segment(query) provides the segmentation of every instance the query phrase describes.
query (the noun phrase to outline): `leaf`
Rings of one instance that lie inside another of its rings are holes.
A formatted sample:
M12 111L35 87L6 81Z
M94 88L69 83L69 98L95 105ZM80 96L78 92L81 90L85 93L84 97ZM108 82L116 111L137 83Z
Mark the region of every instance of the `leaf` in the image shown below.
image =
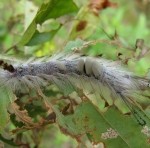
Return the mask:
M80 39L75 39L77 40L68 42L64 48L64 51L68 52L66 51L71 51L71 50L79 48L83 46L85 42L86 41L84 41Z
M43 3L37 14L35 18L36 23L42 24L40 23L42 23L48 19L53 18L57 18L66 14L74 12L78 10L76 6L72 0L68 0L67 2L64 0L50 0L49 2L45 3Z
M64 116L57 112L56 114L57 116L57 121L59 125L61 130L66 134L68 134L77 139L81 136L80 135L87 135L92 142L96 144L101 142L105 142L105 140L101 138L102 133L105 133L111 126L103 117L95 107L89 102L83 102L77 107L73 115ZM108 147L114 145L116 148L118 144L122 144L122 147L128 147L128 145L121 139L123 138L116 136L118 137L114 137L110 138L108 143L106 143L106 147L107 145Z
M11 140L4 138L0 133L0 140L3 141L3 142L8 144L14 147L15 147L19 146L13 142L13 139L9 139Z
M3 87L1 88L0 89L0 133L2 131L9 121L9 115L7 111L9 103L12 101L13 95L7 88Z
M50 32L39 33L38 31L35 31L32 37L28 43L27 42L26 46L33 46L39 44L41 44L52 39L57 32L60 28L60 26L58 29L50 31Z
M94 105L87 101L80 104L72 115L64 116L58 111L56 112L57 122L60 127L61 130L66 134L68 134L77 139L82 135L87 135L90 141L95 144L102 142L107 147L113 147L111 148L122 147L126 148L129 147L137 148L144 147L149 147L148 138L146 135L141 132L142 131L142 127L141 127L136 123L130 115L126 116L120 113L119 110L118 111L116 107L110 107L106 112L102 112L98 111L96 107Z
M37 124L33 122L31 117L29 117L27 110L23 109L25 110L20 110L18 105L16 103L12 103L11 106L15 114L18 119L18 121L20 121L28 125L33 126L37 125Z
M111 2L107 0L92 0L87 3L89 4L87 4L82 7L81 8L76 17L76 21L74 21L74 23L70 33L70 37L69 37L71 40L76 38L80 38L85 39L89 37L89 36L93 34L93 33L97 28L97 26L99 26L100 15L99 11L101 11L106 8L112 6L116 6L116 4Z
M99 11L100 11L107 8L108 7L115 7L118 5L115 3L111 2L108 0L90 0L90 1L89 5L88 5L91 11L94 11L92 12L96 15L99 15Z
M121 114L122 113L118 112L116 108L113 107L108 110L108 111L104 113L104 116L107 121L111 123L112 127L114 127L122 138L127 142L130 147L136 148L145 147L150 147L150 143L148 143L148 137L144 134L142 132L143 127L139 126L139 125L133 117Z
M23 35L19 43L18 44L23 46L27 44L29 42L36 31L36 28L37 26L34 19L33 21L29 26Z
M88 7L88 5L82 7L81 8L76 17L76 21L74 21L74 24L72 26L71 31L69 35L69 39L72 40L74 40L76 38L86 39L87 38L93 33L96 28L96 26L98 26L99 21L99 17L94 15L90 10Z
M25 32L22 37L19 43L19 45L25 46L23 45L31 46L43 43L52 39L53 37L60 28L60 27L45 33L42 33L38 32L37 27L38 24L41 24L45 22L46 20L54 18L55 19L66 14L74 12L78 10L76 6L72 0L68 0L67 2L64 0L49 0L47 3L43 2L42 6L41 7L37 13L34 19Z

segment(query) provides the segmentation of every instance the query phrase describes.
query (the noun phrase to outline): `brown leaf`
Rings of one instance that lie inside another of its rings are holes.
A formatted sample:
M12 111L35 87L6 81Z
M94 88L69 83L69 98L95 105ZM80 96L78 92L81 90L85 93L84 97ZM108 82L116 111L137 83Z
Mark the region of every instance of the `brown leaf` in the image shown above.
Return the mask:
M115 3L113 3L108 0L90 0L89 8L91 9L94 14L98 16L99 12L100 11L108 7L115 7L118 5Z
M12 103L11 106L12 109L17 118L17 120L22 122L28 125L32 126L36 126L37 124L32 121L32 119L28 114L27 110L23 109L25 110L20 110L20 108L16 103Z

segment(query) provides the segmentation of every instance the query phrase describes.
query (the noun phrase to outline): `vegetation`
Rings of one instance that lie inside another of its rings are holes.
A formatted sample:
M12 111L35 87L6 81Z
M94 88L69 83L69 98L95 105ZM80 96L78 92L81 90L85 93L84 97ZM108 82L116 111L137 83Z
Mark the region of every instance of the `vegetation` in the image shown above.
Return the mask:
M5 59L8 63L12 64L16 62L16 59L25 60L37 58L45 56L50 56L63 50L68 51L79 49L83 53L87 55L98 56L108 59L120 62L131 71L133 71L136 75L149 78L150 56L150 48L149 41L150 31L149 12L150 2L145 0L135 0L131 1L119 0L66 0L46 0L42 1L38 0L23 0L19 1L15 0L0 0L0 7L1 12L0 17L0 45L1 59ZM11 98L7 90L0 88L0 147L5 147L9 148L18 147L26 148L31 147L47 148L54 147L66 148L81 147L108 147L112 148L129 147L133 148L150 147L150 130L148 126L141 127L136 121L133 113L124 114L117 109L115 105L109 106L94 105L91 101L82 101L78 103L78 93L71 96L65 96L57 87L52 85L42 91L44 94L53 101L55 111L49 107L49 103L44 100L33 91L29 94L15 94L14 98ZM150 110L148 106L144 111L149 117ZM124 108L120 103L120 108Z

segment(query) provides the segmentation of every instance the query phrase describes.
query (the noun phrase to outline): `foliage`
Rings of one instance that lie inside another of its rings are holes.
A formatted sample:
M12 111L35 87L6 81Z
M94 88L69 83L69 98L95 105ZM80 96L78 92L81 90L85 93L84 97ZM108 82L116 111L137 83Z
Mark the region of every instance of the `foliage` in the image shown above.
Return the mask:
M148 44L149 38L149 25L147 9L143 1L134 0L130 2L115 0L110 1L106 0L86 0L82 1L76 0L53 0L41 1L37 0L31 1L24 0L20 1L11 1L7 2L2 0L0 3L0 10L6 12L0 16L2 21L0 24L0 45L2 54L11 55L15 57L22 58L49 56L55 52L62 50L67 51L72 50L81 51L85 54L96 56L98 55L108 59L112 59L123 63L127 67L138 75L145 76L150 66L149 57L150 57ZM95 99L83 98L77 94L73 94L73 96L66 96L54 86L50 86L43 91L47 97L43 99L33 91L29 94L14 94L3 87L0 88L0 93L1 97L0 102L0 139L6 147L74 147L78 145L80 147L91 147L94 145L113 148L126 147L138 148L142 147L149 148L149 127L141 127L135 119L133 113L124 114L117 109L114 105L105 107L104 102L94 103ZM149 117L149 107L144 110ZM120 103L118 106L123 110L124 105ZM25 6L25 12L22 11ZM127 15L130 11L131 15ZM22 32L23 28L26 31ZM53 106L50 105L53 101ZM5 11L10 8L8 12ZM60 129L61 133L57 130Z

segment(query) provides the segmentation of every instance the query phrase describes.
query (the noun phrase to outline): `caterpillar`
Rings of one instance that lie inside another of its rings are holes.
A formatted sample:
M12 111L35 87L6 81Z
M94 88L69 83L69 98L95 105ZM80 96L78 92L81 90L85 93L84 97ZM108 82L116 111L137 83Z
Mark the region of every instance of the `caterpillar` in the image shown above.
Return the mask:
M114 101L118 98L126 104L129 109L133 112L136 117L138 121L142 126L146 124L145 120L149 120L149 118L143 111L141 105L144 102L147 106L150 105L150 80L145 78L139 77L128 71L122 68L120 64L116 62L108 60L102 58L86 56L82 56L79 54L74 53L72 54L66 54L55 56L51 58L46 60L36 61L27 62L22 64L10 65L6 64L1 60L0 77L0 87L6 87L11 90L15 93L22 90L27 90L30 88L36 90L42 88L40 87L45 87L51 84L55 84L60 90L64 92L65 95L68 95L74 91L78 92L78 90L83 90L85 95L92 94L96 97L97 100L102 100L110 105L113 105ZM136 108L133 107L136 106Z

